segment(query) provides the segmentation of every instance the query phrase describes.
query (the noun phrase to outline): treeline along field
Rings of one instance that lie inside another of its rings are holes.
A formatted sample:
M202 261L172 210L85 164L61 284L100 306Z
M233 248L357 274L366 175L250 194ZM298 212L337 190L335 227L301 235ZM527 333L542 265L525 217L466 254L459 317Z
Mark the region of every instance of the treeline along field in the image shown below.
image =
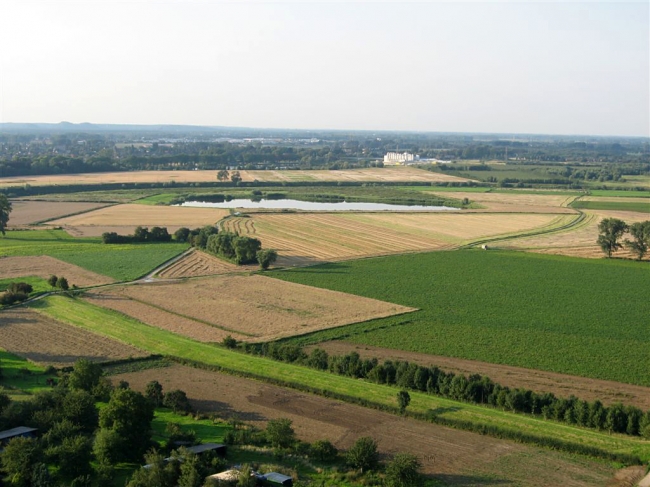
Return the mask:
M386 257L273 272L272 276L281 279L360 295L421 309L405 317L386 318L320 332L293 339L297 343L304 344L344 338L355 343L491 362L650 386L650 301L646 298L650 285L650 269L645 263L611 260L587 260L554 256L492 251L458 251Z

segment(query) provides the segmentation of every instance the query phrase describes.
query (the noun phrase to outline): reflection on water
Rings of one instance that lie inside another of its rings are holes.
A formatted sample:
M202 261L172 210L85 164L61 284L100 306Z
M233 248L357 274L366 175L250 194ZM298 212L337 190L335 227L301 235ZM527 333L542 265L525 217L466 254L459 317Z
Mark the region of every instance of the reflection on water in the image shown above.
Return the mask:
M263 199L259 200L243 199L233 199L229 201L217 202L187 201L178 206L195 207L216 208L275 209L286 209L312 211L436 211L459 210L456 208L441 206L403 205L398 205L379 203L351 202L311 202L288 199L273 200Z

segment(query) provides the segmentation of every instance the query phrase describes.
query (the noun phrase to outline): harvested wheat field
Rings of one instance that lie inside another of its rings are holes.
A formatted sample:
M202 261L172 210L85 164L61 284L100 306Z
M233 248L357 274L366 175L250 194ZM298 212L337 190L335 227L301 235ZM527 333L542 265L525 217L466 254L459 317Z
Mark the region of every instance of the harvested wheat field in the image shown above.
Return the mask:
M568 231L511 240L507 242L495 244L500 248L523 250L534 252L589 258L603 258L604 254L596 242L598 237L598 223L605 218L618 218L630 224L635 222L648 220L647 215L635 212L599 210L583 210L587 217L583 223ZM627 249L623 248L616 252L614 256L630 258L634 257Z
M171 279L214 275L241 272L249 272L257 269L259 267L252 265L239 266L207 254L198 250L194 250L159 273L156 277L167 279Z
M411 167L391 167L332 171L328 170L304 171L239 171L244 182L253 181L356 181L379 182L383 181L404 182L412 182L416 181L431 182L452 181L461 182L469 180L462 178L423 170ZM197 182L217 182L217 170L190 171L182 170L180 171L145 171L90 173L57 175L25 176L0 178L0 187L21 186L28 184L32 186L108 184L114 183L163 183L176 182L180 183Z
M12 203L12 210L9 221L9 227L18 227L38 223L50 219L63 217L69 215L85 212L105 206L105 204L97 203L67 202L50 202L32 201L14 200Z
M5 350L40 364L60 367L72 365L78 359L84 359L101 362L132 357L141 357L149 355L128 345L89 332L76 327L64 324L32 310L23 308L15 308L8 310L0 311L0 343Z
M112 381L126 380L134 390L143 391L150 380L158 380L165 390L184 389L195 408L204 412L215 412L224 417L234 417L263 428L269 419L290 418L300 440L312 442L319 439L328 439L341 449L349 448L358 437L371 436L378 442L380 452L385 455L408 451L419 457L424 473L432 475L446 485L478 486L483 485L497 485L586 487L605 484L614 474L614 470L604 463L488 437L410 419L401 418L390 414L250 380L213 372L176 365L159 369L153 369L113 376Z
M340 170L310 170L306 171L294 170L248 171L240 171L244 181L278 182L299 182L303 181L312 182L329 182L338 181L361 182L466 182L468 179L440 173L436 173L412 167L405 166L401 167L393 167L358 169Z
M137 226L157 226L166 227L170 233L181 227L194 228L214 224L230 213L228 210L209 208L199 208L164 206L154 206L134 204L122 204L108 207L86 213L52 221L49 224L63 227L75 236L99 236L105 232L115 232L123 234L133 233Z
M227 331L233 331L250 337L249 341L265 341L412 311L415 309L362 297L278 280L258 275L247 276L235 275L225 275L216 277L195 279L179 283L158 283L146 285L125 286L109 290L110 294L124 296Z
M568 397L572 395L584 400L593 401L597 399L608 405L620 402L638 407L645 411L650 409L650 388L611 381L593 379L576 376L470 360L356 344L342 341L328 341L308 348L321 348L333 355L343 355L355 351L363 358L376 358L380 360L407 361L425 366L435 365L447 372L461 373L467 376L477 373L488 377L499 384L514 388L526 388L540 393L551 392L560 397Z
M233 218L223 222L224 228L253 236L261 240L263 247L278 250L278 265L287 266L327 261L333 261L396 253L449 249L476 239L489 236L502 235L556 225L573 216L540 214L491 214L458 212L450 213L390 213L303 214L256 214L250 218Z
M567 207L569 203L575 199L575 196L569 196L561 194L554 195L505 193L445 192L443 195L462 200L466 198L485 207L487 211L500 212L548 213L576 213L576 211ZM435 189L431 190L435 193Z
M149 325L169 331L176 334L188 337L201 342L222 342L225 337L229 335L238 340L248 340L249 336L238 333L233 330L226 330L183 316L178 315L130 298L112 289L94 290L84 294L84 299L96 305L123 313Z
M89 271L75 265L67 263L49 256L17 256L13 257L0 257L0 275L3 278L15 278L31 276L39 277L46 279L52 275L65 276L71 285L74 284L81 287L104 284L115 282L112 278Z

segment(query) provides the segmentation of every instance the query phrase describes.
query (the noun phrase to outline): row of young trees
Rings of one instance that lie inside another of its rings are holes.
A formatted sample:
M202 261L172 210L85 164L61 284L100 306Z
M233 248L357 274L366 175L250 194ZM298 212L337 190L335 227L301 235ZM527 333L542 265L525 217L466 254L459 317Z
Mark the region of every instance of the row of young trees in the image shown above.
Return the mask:
M608 218L601 220L598 226L599 234L597 243L609 259L613 254L624 246L627 248L636 256L637 260L642 260L650 246L650 221L638 222L629 225L622 220L615 218ZM632 239L625 239L622 243L621 240L626 233L629 233Z
M257 353L282 361L301 364L340 375L366 379L376 383L394 385L406 390L415 390L456 400L493 406L514 412L526 413L553 420L606 431L650 438L650 411L644 412L636 407L617 404L606 407L599 401L588 402L575 397L559 398L550 392L541 394L525 389L514 389L495 383L487 377L476 374L468 376L443 371L435 366L427 367L405 361L386 361L380 364L377 358L363 359L355 352L339 356L330 356L324 349L316 348L308 355L298 346L271 342L259 347L246 344L246 350L250 353Z

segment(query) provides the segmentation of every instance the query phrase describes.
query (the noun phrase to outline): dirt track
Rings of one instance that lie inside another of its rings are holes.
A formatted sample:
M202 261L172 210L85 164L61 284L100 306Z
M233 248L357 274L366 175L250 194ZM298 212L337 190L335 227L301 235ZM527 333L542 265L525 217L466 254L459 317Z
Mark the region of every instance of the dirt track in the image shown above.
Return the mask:
M551 392L560 397L568 397L572 394L581 399L592 401L598 399L605 404L620 402L627 405L634 405L645 411L650 409L650 388L610 381L593 379L563 374L462 359L383 348L338 341L329 341L310 348L322 348L332 355L343 355L354 351L364 358L376 357L381 360L401 360L428 366L435 365L445 371L469 375L477 373L487 376L497 383L511 387L520 387L540 392Z
M165 390L180 388L187 393L195 408L205 412L216 412L224 417L236 417L263 428L268 420L283 417L291 419L299 437L307 442L326 438L342 449L349 448L358 437L371 436L377 440L382 453L411 452L420 458L425 473L432 474L445 484L468 486L499 485L586 487L605 484L613 475L613 470L604 464L580 458L565 457L558 453L408 419L320 397L293 391L251 380L180 366L123 374L111 378L115 381L126 380L134 389L142 391L150 380L158 380Z

